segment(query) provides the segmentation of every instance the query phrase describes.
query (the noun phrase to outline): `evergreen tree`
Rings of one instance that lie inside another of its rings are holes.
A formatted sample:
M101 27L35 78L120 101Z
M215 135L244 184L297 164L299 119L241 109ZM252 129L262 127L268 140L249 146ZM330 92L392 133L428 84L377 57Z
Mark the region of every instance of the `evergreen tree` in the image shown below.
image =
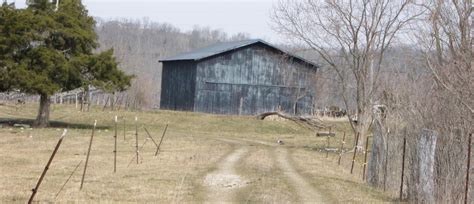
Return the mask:
M132 77L119 70L112 50L101 53L94 53L98 45L96 34L94 30L95 22L93 18L89 16L87 11L80 0L61 0L56 8L56 1L42 0L29 0L27 9L16 9L14 5L3 3L0 9L0 91L7 91L16 90L27 93L40 95L40 105L38 115L34 123L35 127L45 127L49 124L50 96L61 91L67 91L82 87L86 88L90 85L110 91L121 91L130 86L130 81Z

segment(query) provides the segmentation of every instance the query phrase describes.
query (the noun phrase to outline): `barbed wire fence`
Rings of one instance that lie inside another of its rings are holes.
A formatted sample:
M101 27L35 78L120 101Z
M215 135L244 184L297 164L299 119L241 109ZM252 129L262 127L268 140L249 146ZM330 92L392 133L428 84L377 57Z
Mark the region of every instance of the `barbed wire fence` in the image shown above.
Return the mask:
M379 189L382 189L393 196L398 196L402 200L419 203L461 203L472 203L474 196L472 189L474 184L467 176L471 172L468 159L470 152L468 139L473 135L461 128L434 130L423 128L403 121L389 120L379 116L374 120L372 149L368 169L368 184ZM403 150L406 139L405 151Z

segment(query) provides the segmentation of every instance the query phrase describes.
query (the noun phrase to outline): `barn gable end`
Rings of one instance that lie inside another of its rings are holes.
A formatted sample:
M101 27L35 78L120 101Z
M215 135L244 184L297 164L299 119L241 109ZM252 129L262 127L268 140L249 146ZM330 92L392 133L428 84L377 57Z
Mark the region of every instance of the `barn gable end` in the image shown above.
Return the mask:
M160 108L169 110L194 111L194 100L196 80L196 62L189 60L183 61L176 61L169 63L164 64L162 74L162 82Z

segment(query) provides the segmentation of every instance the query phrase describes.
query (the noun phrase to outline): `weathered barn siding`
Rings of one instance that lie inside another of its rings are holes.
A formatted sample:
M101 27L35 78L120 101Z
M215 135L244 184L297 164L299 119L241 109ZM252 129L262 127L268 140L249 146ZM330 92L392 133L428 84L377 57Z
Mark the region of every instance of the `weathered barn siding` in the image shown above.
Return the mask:
M175 110L188 111L193 111L194 105L195 88L196 80L196 64L194 61L188 60L186 61L177 61L170 63L164 63L163 67L162 76L162 85L160 107L163 109Z
M196 78L196 95L194 103L194 111L221 114L235 114L250 115L268 111L277 111L279 107L284 111L288 113L293 113L293 107L297 97L302 97L298 101L297 110L297 114L306 114L310 113L314 94L310 91L311 83L316 71L315 66L310 66L302 62L298 62L293 58L286 58L279 52L263 44L255 44L250 46L238 49L231 52L227 52L213 57L201 60L197 62Z

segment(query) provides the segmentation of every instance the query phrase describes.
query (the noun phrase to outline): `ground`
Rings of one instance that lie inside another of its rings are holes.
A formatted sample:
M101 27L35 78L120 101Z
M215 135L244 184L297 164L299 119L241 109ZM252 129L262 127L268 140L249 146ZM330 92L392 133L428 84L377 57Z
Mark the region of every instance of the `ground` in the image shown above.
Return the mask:
M53 105L51 115L54 127L43 129L20 128L4 125L7 121L11 123L27 123L33 119L37 110L36 104L16 105L2 104L0 108L0 123L4 123L0 129L0 203L26 203L64 128L68 127L68 132L39 189L34 201L47 202L138 202L181 203L185 202L198 203L206 202L213 203L231 202L242 203L271 203L320 202L329 203L352 202L382 202L393 201L393 198L367 186L362 179L363 153L357 155L354 174L350 174L352 153L343 154L341 165L337 165L338 153L329 153L328 158L322 150L327 142L326 138L316 138L314 132L288 121L260 121L252 117L222 116L197 113L162 111L141 112L123 111L103 111L97 106L89 112L80 112L70 105ZM330 142L331 148L340 148L343 132L346 132L345 150L352 148L354 139L346 121L327 121L338 134ZM79 191L92 125L96 119L98 126L94 137L83 189ZM113 173L114 153L114 116L118 115L117 172ZM154 156L156 148L153 142L147 136L144 127L148 129L157 144L167 123L169 125L158 155ZM135 159L135 117L138 117L138 144L140 148L138 165ZM81 164L61 191L59 191L79 163ZM277 144L276 140L282 140L284 145Z

